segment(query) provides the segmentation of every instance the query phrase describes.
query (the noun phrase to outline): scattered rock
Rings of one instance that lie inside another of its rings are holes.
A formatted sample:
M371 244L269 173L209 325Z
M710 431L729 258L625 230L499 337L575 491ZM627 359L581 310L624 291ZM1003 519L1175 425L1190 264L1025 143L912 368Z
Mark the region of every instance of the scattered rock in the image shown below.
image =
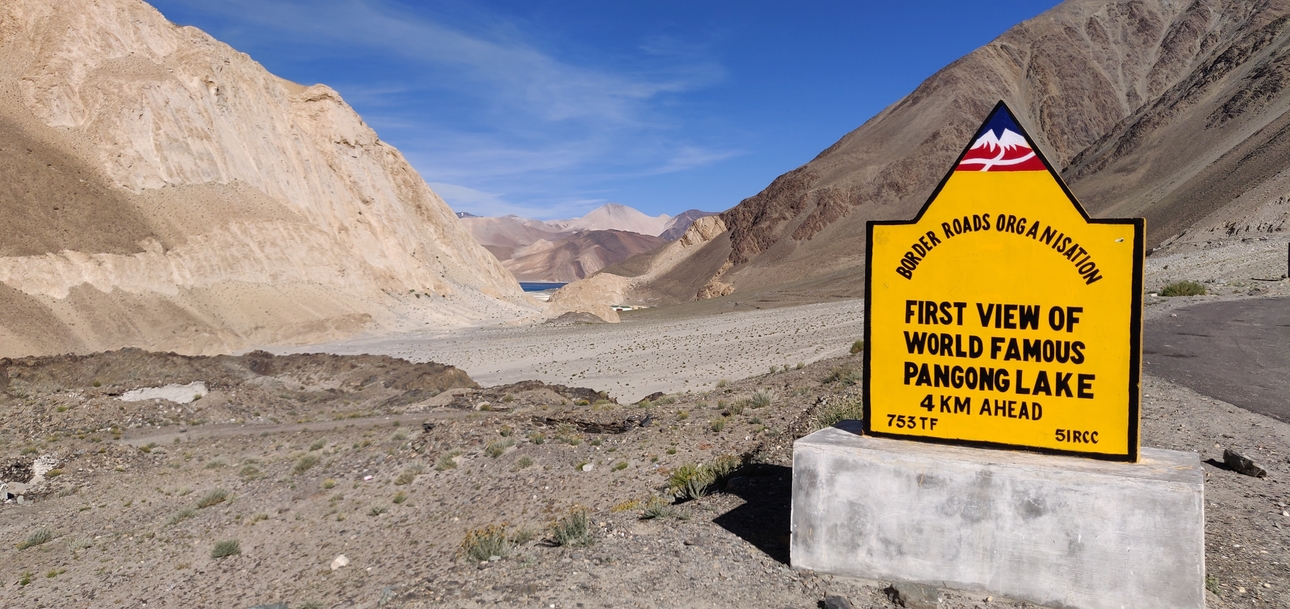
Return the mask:
M288 605L285 603L276 603L272 604L263 604L252 606L247 609L288 609Z
M581 471L585 472L589 472L593 470L595 466L591 463L587 463L583 465L582 464Z
M653 402L665 397L666 394L662 392L655 392L646 396L637 402L636 401L635 405L639 405L643 402Z
M940 591L935 587L921 584L906 582L900 582L892 585L885 591L892 602L907 609L935 609L939 606L941 599Z
M567 325L588 324L599 324L610 323L599 316L592 313L580 311L569 311L555 318L547 320L545 324L561 326Z
M350 560L344 555L342 554L336 557L331 563L330 566L331 570L337 570L350 564Z
M844 597L835 595L825 596L823 603L824 609L852 609L852 604Z
M1262 478L1266 476L1266 470L1248 457L1229 448L1224 450L1224 464L1230 469L1234 471L1251 477Z
M28 482L32 476L32 462L20 459L11 461L0 468L0 480L12 482Z

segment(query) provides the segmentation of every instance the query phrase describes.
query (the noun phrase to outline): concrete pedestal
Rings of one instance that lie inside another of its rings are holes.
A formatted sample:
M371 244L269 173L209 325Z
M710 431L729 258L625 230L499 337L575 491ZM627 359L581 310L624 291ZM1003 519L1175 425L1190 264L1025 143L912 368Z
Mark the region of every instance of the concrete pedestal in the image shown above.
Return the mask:
M1179 609L1204 607L1204 520L1203 471L1196 453L1143 448L1140 463L1128 464L1015 452L971 449L860 436L858 423L846 422L799 439L794 446L791 560L793 566L828 573L888 581L908 581L960 589L985 591L1055 607L1087 609Z

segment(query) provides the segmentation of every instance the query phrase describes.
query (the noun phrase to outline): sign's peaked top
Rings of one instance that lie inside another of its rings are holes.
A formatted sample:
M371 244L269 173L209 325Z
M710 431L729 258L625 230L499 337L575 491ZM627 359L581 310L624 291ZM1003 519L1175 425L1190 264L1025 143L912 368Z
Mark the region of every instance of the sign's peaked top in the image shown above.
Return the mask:
M955 168L955 171L1001 172L1006 171L1042 171L1046 169L1043 163L1033 149L1024 132L1017 124L1004 104L1000 103L978 131L972 145Z

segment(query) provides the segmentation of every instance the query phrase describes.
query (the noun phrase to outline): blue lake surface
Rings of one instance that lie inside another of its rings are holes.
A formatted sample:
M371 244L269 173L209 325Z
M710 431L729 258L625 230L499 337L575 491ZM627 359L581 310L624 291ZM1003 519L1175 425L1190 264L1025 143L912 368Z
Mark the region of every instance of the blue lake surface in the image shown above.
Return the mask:
M546 290L557 289L567 284L567 282L527 282L521 281L520 284L524 292L537 292Z

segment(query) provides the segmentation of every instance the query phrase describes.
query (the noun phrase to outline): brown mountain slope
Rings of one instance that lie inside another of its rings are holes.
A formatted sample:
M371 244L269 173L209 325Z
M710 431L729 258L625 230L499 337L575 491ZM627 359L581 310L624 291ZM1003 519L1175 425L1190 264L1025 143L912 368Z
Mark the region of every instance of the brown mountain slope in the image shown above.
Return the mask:
M1290 98L1282 94L1290 42L1286 29L1287 3L1208 0L1175 3L1158 0L1068 0L942 69L901 100L887 108L803 166L775 179L766 189L720 215L728 231L727 263L713 275L708 254L692 263L671 261L674 273L707 277L697 294L678 281L666 286L641 281L623 302L652 300L672 303L743 291L821 291L858 295L862 292L866 221L912 218L996 100L1005 100L1056 166L1063 169L1073 191L1093 215L1146 215L1149 245L1154 245L1272 178L1288 166L1281 123ZM1246 202L1257 218L1284 190L1263 201ZM613 266L601 274L620 273Z
M616 230L594 230L580 233L554 242L542 240L514 251L511 257L503 261L503 266L520 280L543 281L574 281L585 277L609 265L656 248L667 242L661 238L632 232Z
M463 230L450 210L395 149L384 143L331 89L321 85L306 87L277 78L245 55L193 28L174 26L141 0L16 0L0 5L0 218L0 302L0 356L96 350L127 346L195 353L221 352L258 344L320 340L363 330L432 324L457 325L529 311L513 278Z
M603 268L651 250L667 242L680 238L695 219L715 214L698 210L688 210L675 217L664 215L650 217L630 207L610 203L597 208L583 217L570 220L541 221L510 215L499 217L461 216L459 220L472 236L520 280L567 282L583 278Z

